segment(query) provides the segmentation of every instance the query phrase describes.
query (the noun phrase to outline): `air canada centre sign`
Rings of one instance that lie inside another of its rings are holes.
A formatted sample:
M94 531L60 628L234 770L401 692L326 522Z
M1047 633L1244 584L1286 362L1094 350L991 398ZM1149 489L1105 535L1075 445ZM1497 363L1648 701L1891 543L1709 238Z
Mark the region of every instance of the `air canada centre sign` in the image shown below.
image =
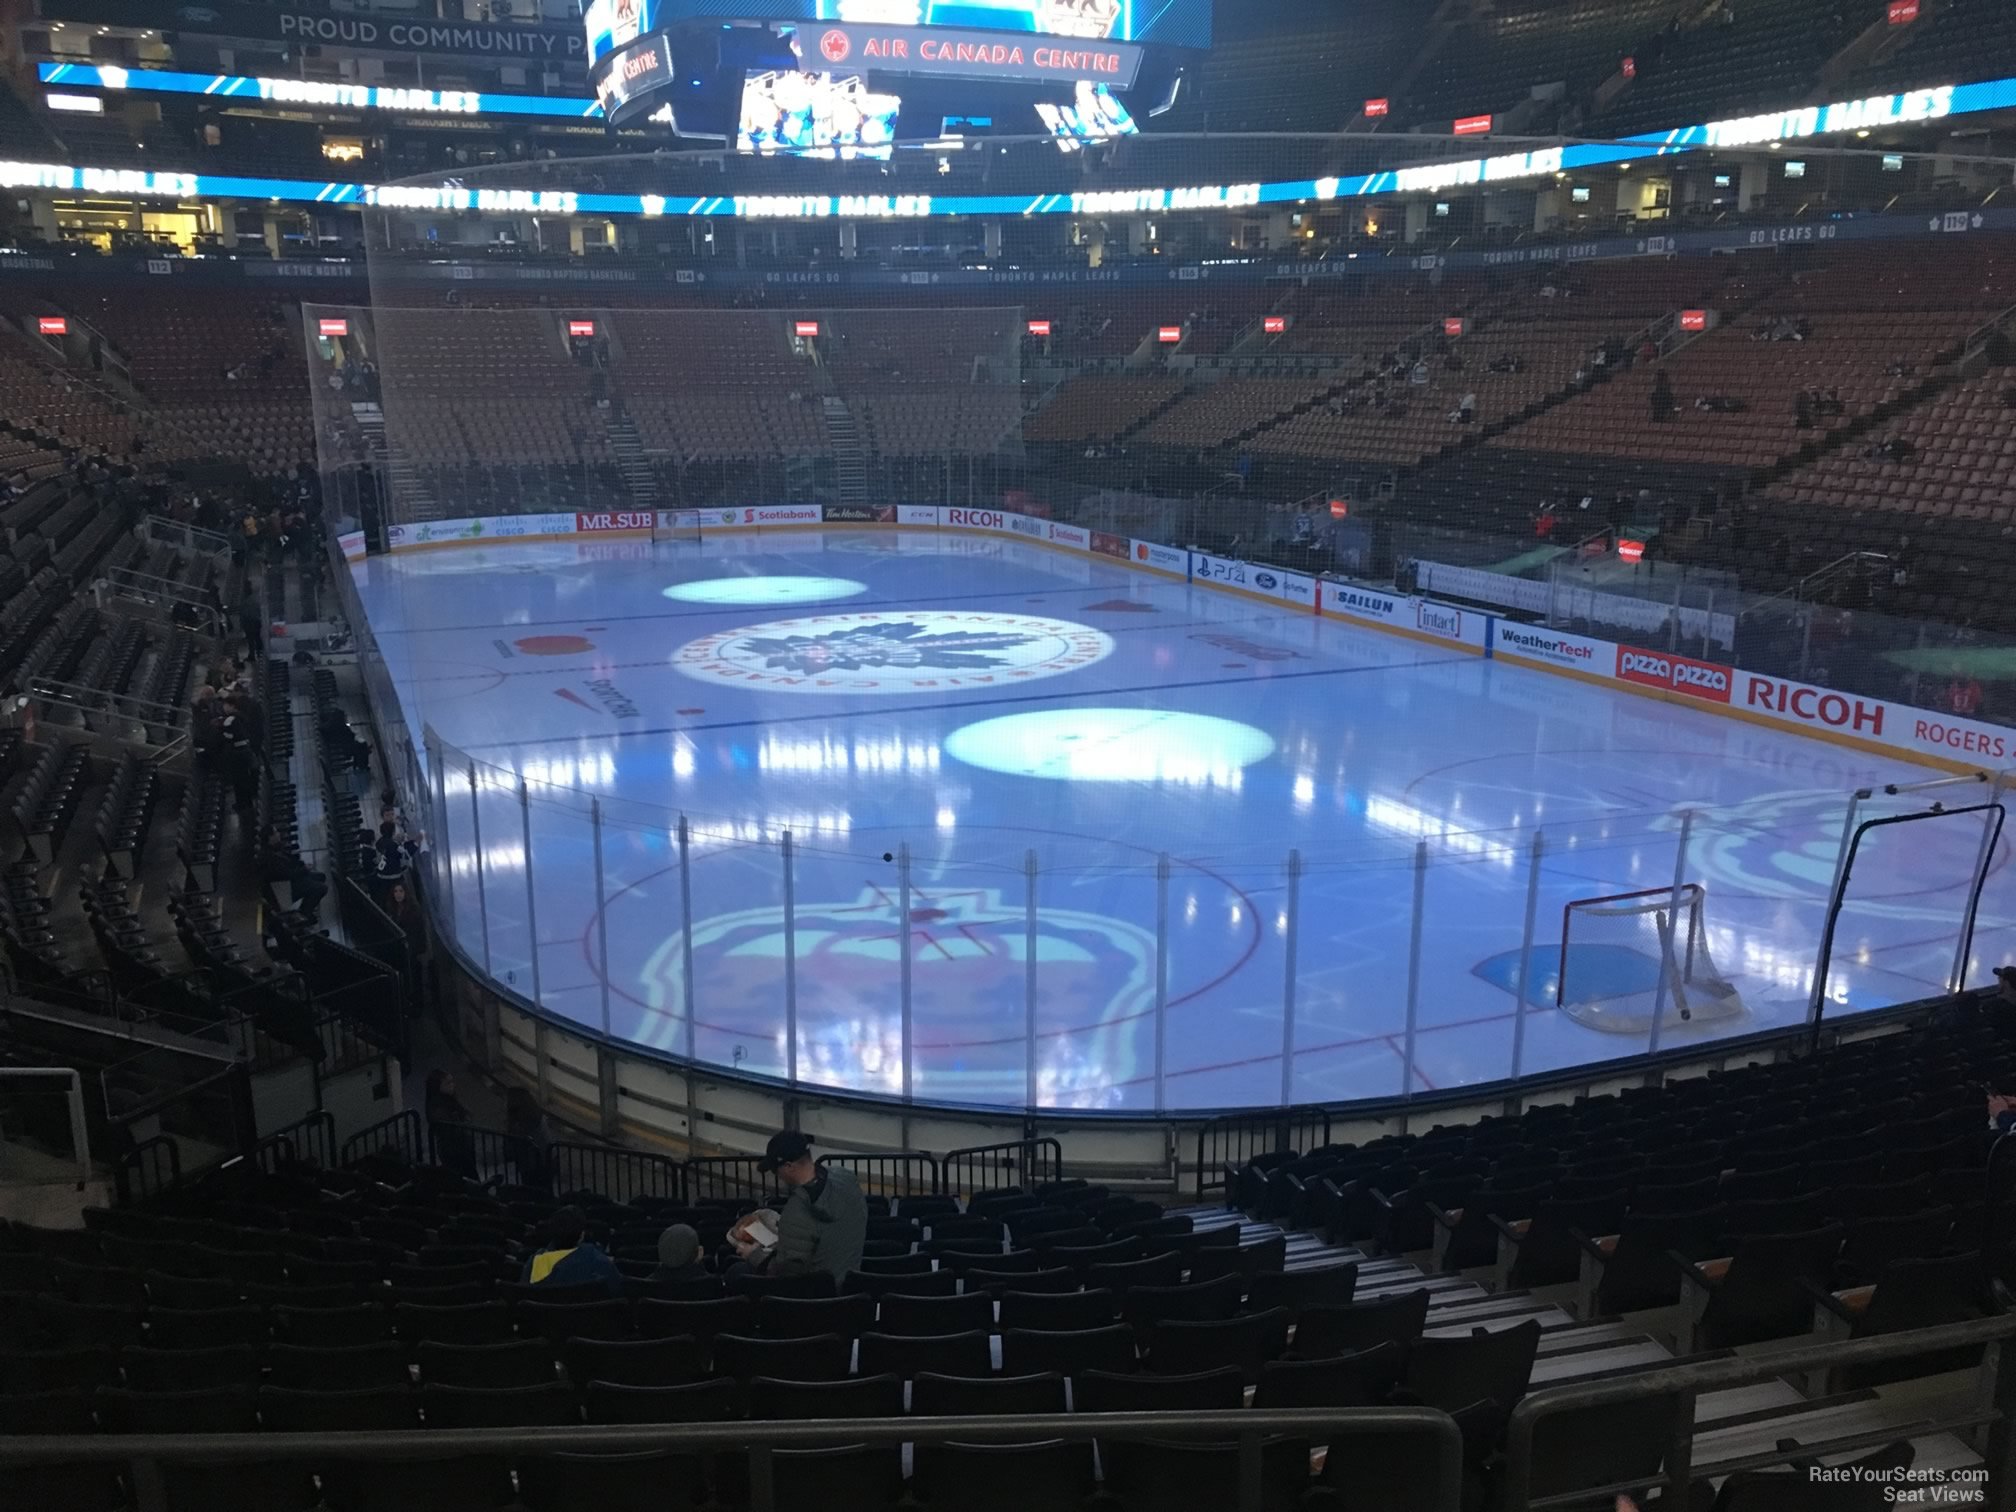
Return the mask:
M835 23L805 33L826 70L848 70L1049 83L1089 80L1122 89L1133 86L1144 52L1139 45L1105 40L931 26L921 27Z

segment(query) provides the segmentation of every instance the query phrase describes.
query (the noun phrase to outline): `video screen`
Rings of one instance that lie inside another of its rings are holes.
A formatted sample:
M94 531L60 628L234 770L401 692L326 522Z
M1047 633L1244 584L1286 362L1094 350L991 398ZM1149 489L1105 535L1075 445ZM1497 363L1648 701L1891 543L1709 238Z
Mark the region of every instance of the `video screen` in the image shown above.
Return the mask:
M1121 25L1124 8L1120 0L819 0L818 19L862 23L961 26L1091 38L1127 40Z
M596 42L598 12L605 12L604 32L621 24L614 12L628 3L641 13L637 35L659 28L699 22L716 23L758 15L771 22L812 21L887 25L974 28L1189 48L1208 48L1212 35L1212 0L1059 0L767 0L762 7L751 7L746 0L590 0L590 62L621 42Z
M848 159L890 156L902 101L899 96L872 92L861 78L781 71L748 74L744 84L737 141L738 150L757 154L788 154Z
M657 26L658 0L590 0L583 13L587 37L588 61L591 65L614 50L624 47Z
M1138 126L1124 105L1113 96L1108 86L1080 80L1076 85L1073 104L1067 105L1039 102L1035 107L1040 119L1058 142L1059 149L1067 153L1078 151L1084 144L1138 134Z

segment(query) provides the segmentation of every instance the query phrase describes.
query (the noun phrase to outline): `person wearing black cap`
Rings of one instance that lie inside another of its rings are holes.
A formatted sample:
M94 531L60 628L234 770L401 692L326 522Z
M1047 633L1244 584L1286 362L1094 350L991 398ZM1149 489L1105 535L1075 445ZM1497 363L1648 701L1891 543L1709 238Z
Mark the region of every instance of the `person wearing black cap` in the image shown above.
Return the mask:
M866 1202L851 1171L818 1166L811 1153L812 1140L801 1131L785 1130L771 1137L759 1169L776 1173L791 1193L778 1218L776 1246L767 1252L743 1238L736 1245L743 1260L760 1273L781 1276L826 1272L838 1282L859 1266L864 1250L867 1217Z

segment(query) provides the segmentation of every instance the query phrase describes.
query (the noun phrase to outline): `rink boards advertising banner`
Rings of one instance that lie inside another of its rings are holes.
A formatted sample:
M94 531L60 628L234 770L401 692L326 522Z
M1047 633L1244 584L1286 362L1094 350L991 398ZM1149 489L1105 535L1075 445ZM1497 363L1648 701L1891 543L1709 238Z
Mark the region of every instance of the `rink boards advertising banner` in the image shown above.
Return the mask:
M880 506L744 505L656 513L658 523L734 534L822 525L894 524L1019 541L1061 554L1089 576L1095 556L1125 562L1137 569L1445 645L1761 723L1967 772L2016 762L2016 730L1726 666L1722 664L1501 619L1486 611L1288 571L995 509L914 505ZM392 552L503 541L649 533L653 511L489 517L387 527L388 547ZM348 558L359 542L354 535L338 540Z

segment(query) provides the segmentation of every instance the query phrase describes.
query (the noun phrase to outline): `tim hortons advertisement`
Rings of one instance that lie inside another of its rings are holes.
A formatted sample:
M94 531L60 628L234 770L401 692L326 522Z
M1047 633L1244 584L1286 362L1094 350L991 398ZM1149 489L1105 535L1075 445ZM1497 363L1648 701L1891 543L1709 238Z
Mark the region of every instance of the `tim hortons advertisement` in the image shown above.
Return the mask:
M1181 550L1134 538L1131 542L1131 559L1136 566L1187 579L1189 574L1188 554Z
M897 523L897 507L892 505L826 505L822 513L825 523L877 523L890 524Z
M1128 559L1130 555L1129 539L1098 531L1091 531L1090 536L1090 550L1095 553L1122 559Z
M1500 621L1496 634L1496 648L1502 654L1526 658L1552 666L1603 676L1611 676L1616 648L1612 644L1541 627L1535 627Z
M575 517L575 529L577 533L631 532L649 532L655 523L655 511L631 511L626 512L577 513Z
M1620 680L1682 694L1707 701L1727 704L1730 700L1734 673L1725 666L1672 654L1619 645L1617 649L1616 675Z

